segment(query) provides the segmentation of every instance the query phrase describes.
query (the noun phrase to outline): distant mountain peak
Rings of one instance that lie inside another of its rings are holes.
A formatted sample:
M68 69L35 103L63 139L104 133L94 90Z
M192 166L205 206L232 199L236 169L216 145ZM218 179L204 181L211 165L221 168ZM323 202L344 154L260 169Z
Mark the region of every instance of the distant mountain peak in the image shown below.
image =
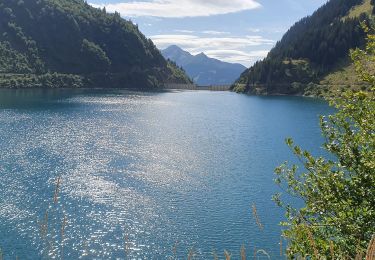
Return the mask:
M164 57L173 61L179 66L183 67L187 74L199 85L227 85L231 84L240 76L243 71L245 71L246 67L240 64L234 64L226 62L221 61L213 58L208 57L205 53L202 52L196 55L193 55L176 45L172 45L161 51Z
M208 58L208 56L203 52L202 52L198 54L197 53L196 57Z
M121 18L118 13L112 14L90 6L87 1L77 0L58 0L32 1L0 0L0 73L8 76L0 81L0 87L102 87L135 88L153 88L161 86L166 83L190 83L188 77L172 64L167 63L153 43L146 38L132 22ZM47 78L52 80L43 80Z
M176 45L171 45L164 50L167 51L167 50L170 51L178 50L179 51L183 51L183 49Z

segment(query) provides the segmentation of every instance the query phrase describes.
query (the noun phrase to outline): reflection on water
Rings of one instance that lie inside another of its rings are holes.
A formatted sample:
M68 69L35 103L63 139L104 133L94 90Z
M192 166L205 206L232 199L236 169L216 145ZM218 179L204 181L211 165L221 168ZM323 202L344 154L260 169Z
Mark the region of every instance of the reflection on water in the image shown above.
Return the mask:
M54 259L63 254L65 259L94 258L163 259L167 257L185 258L191 248L198 259L212 258L213 249L220 253L227 248L237 258L242 243L247 247L250 256L254 246L265 249L273 256L278 257L280 229L277 224L282 217L282 212L274 206L270 198L278 190L273 183L273 167L290 157L283 143L284 136L294 136L304 147L312 149L320 140L316 116L330 111L325 103L311 99L283 97L265 98L250 97L231 93L195 92L141 93L112 90L0 90L0 246L8 258L35 259L48 255ZM250 205L255 202L265 230L260 231L252 217ZM52 202L58 175L61 179L58 204Z

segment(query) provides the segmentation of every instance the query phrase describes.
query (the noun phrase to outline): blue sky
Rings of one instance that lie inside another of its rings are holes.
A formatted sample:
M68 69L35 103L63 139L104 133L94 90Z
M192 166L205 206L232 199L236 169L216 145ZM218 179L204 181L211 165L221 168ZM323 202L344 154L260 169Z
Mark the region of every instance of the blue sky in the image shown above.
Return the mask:
M170 45L175 44L194 54L202 52L211 57L230 62L243 63L246 67L266 56L268 52L287 30L293 24L300 19L311 14L328 0L88 0L91 5L98 7L106 7L108 12L118 11L125 19L130 19L139 26L140 30L148 37L152 39L159 49L164 49Z

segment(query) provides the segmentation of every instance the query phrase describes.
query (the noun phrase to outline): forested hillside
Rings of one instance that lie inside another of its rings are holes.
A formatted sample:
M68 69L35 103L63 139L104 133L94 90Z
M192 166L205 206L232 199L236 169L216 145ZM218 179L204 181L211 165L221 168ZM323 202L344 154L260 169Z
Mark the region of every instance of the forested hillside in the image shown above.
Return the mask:
M95 9L82 0L1 0L0 5L0 87L122 87L143 88L159 86L165 82L184 83L189 81L184 72L165 60L151 40L147 39L132 22L122 19L118 13L108 14L105 10Z
M324 79L333 79L328 77L335 72L342 71L350 73L348 58L350 49L363 46L365 38L365 34L360 25L360 21L367 20L375 11L374 4L374 0L331 0L319 9L311 16L304 18L291 27L283 37L270 52L264 60L258 62L253 66L244 72L234 86L235 91L263 94L321 94L322 89L321 84ZM326 85L323 91L328 91ZM347 73L344 77L349 77Z

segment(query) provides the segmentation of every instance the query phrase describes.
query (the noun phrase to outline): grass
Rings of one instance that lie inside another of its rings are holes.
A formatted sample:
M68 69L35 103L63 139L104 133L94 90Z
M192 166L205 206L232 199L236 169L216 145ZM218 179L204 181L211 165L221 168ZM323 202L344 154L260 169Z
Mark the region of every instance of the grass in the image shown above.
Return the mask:
M346 61L341 61L333 71L327 75L320 81L318 85L315 85L313 89L310 89L313 95L321 97L328 97L326 98L338 96L343 92L347 90L364 90L364 91L368 89L368 85L358 79L355 69L354 65Z
M349 11L348 15L342 18L342 20L348 19L355 18L359 17L362 13L365 13L371 16L372 10L371 0L364 0L362 4L355 6Z
M40 230L40 237L44 244L43 253L43 258L50 259L64 259L64 251L65 231L68 222L63 208L60 204L59 198L62 181L61 176L58 176L56 180L52 200L48 205L43 217L38 223ZM264 228L258 215L256 204L252 204L252 208L253 216L260 231L264 229ZM125 233L124 238L124 259L130 259L129 237ZM265 250L254 247L254 259L258 259L258 256L262 255L270 259L270 255ZM187 259L192 260L196 258L197 254L194 248L190 248L187 253ZM245 245L242 245L240 249L240 260L246 260L247 258ZM177 254L178 240L172 248L173 257L170 259L178 259ZM232 256L231 252L224 250L223 254L224 260L231 260ZM60 234L60 241L58 242L52 240L55 234ZM213 251L213 259L220 259L216 251ZM280 241L280 255L282 255L282 241ZM3 260L2 256L2 252L0 249L0 260ZM63 210L62 214L59 214L59 209Z
M242 93L245 92L246 88L246 84L235 84L233 88L233 92L234 91L238 93Z
M43 258L62 259L64 258L64 252L65 230L68 224L68 220L64 209L62 205L59 205L59 193L62 180L60 175L56 180L55 188L51 202L47 204L47 208L42 219L37 221L39 228L39 232L40 238L43 244L42 252ZM57 241L52 238L57 238L58 236L60 241Z
M375 234L374 234L371 241L370 241L366 254L366 260L374 260L375 258Z
M253 215L257 225L261 231L262 229L263 231L263 226L258 215L256 206L254 203L252 206Z
M347 60L342 60L336 67L333 71L327 75L317 84L312 84L312 86L307 86L304 94L307 96L314 96L319 97L330 98L340 96L343 92L348 90L359 91L359 90L366 91L370 91L370 86L364 82L359 80L355 71L354 65ZM369 65L369 69L375 73L375 64L370 66Z
M358 85L362 83L363 84L358 78L355 69L354 65L347 60L339 63L333 71L329 74L324 77L320 82L321 85Z
M308 61L304 59L287 59L283 61L283 64L290 64L298 66L304 66L309 65L309 61Z
M49 259L64 259L64 239L65 229L67 225L67 218L64 213L62 219L57 221L61 224L60 230L53 230L54 226L50 227L52 217L48 209L52 209L51 206L55 205L56 207L59 202L59 192L62 181L61 176L57 177L53 198L53 203L50 204L44 215L43 220L39 222L41 239L45 242L44 258ZM358 252L356 259L375 260L375 234L374 234L369 244L364 259L363 252ZM308 236L307 239L314 249L314 256L310 259L323 259L316 248L315 241L308 225L305 224ZM259 230L263 230L264 228L259 217L257 208L255 204L252 204L252 213ZM271 260L271 258L267 251L254 247L253 259L257 259L261 255ZM60 245L53 245L54 241L48 240L48 234L51 233L55 234L60 231ZM128 236L125 235L124 240L124 259L129 259L129 243ZM240 249L240 260L246 260L247 258L246 248L243 244ZM187 254L187 260L194 260L196 255L194 248L191 248ZM285 257L283 247L283 237L280 237L280 259ZM170 259L177 259L177 250L178 242L172 247L173 257ZM232 254L228 251L224 249L223 255L225 260L231 260ZM332 259L334 259L334 244L331 240L330 249ZM219 260L219 256L214 249L212 254L214 260ZM3 252L0 247L0 260L4 260ZM56 252L56 250L60 250L60 252ZM297 258L300 259L307 259L305 258Z

